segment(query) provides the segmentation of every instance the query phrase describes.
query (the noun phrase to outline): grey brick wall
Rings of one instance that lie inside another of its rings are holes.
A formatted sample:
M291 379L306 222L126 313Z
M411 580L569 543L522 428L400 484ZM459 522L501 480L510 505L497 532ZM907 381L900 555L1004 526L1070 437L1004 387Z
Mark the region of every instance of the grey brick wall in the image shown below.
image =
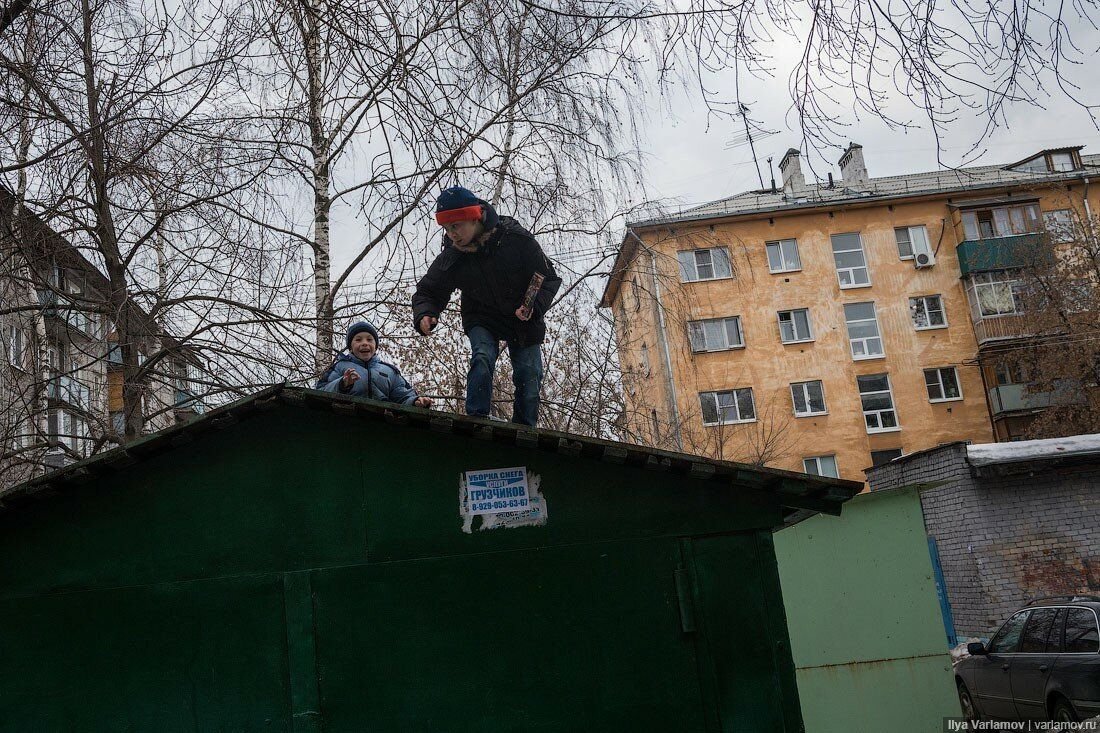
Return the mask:
M871 469L866 473L871 490L883 490L917 483L944 481L942 486L921 492L926 531L936 539L957 634L962 638L973 636L988 637L1011 612L1037 596L1076 593L1100 594L1100 460L1087 465L1056 467L1038 463L1011 475L996 475L986 470L981 478L974 476L967 461L965 444L950 444Z

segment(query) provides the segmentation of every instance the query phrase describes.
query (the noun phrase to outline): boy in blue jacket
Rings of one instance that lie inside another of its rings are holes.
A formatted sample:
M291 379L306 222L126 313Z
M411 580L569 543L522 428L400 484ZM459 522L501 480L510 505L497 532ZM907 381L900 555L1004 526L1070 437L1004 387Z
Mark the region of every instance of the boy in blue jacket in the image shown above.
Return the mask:
M428 408L432 403L430 398L419 396L394 366L380 360L377 355L379 338L377 330L370 322L362 321L353 324L348 328L346 340L347 353L340 354L334 363L318 381L315 387L321 390L361 396L377 400Z

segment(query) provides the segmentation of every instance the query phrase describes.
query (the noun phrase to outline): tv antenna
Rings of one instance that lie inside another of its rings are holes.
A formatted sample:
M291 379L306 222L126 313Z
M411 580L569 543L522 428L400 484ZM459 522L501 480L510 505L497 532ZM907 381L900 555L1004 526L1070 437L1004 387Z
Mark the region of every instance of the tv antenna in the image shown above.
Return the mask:
M742 118L745 130L744 134L738 134L726 142L725 149L732 149L749 145L761 190L765 188L754 141L775 135L777 131L769 130L761 126L759 122L751 119L748 115L749 110L748 106L739 102L739 113Z

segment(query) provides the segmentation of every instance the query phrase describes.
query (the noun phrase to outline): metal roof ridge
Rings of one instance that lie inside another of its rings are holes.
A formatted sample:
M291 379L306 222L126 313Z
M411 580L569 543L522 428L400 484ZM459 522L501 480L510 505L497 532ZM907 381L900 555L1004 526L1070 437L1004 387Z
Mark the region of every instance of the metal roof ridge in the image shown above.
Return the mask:
M381 402L279 383L215 409L191 421L164 430L21 483L0 492L0 509L34 495L50 493L62 485L81 482L99 474L122 470L147 457L166 452L190 441L197 435L238 423L242 418L282 403L315 409L327 409L346 415L374 418L413 427L453 433L557 453L631 465L648 470L673 471L687 477L706 480L729 478L744 483L746 492L763 491L776 496L783 507L837 514L842 503L863 490L862 482L803 474L786 470L725 461L620 442L439 411Z

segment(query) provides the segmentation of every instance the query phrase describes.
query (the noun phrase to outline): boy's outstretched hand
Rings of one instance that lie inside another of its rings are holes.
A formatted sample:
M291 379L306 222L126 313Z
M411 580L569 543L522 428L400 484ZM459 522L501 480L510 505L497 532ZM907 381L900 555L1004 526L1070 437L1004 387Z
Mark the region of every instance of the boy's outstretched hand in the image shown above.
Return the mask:
M360 377L360 376L356 370L352 368L348 368L344 372L341 379L341 384L344 389L350 389Z
M419 320L418 329L422 335L428 336L438 323L438 317L426 315Z
M427 397L421 396L416 399L413 404L418 407L430 407L432 403L431 399Z

